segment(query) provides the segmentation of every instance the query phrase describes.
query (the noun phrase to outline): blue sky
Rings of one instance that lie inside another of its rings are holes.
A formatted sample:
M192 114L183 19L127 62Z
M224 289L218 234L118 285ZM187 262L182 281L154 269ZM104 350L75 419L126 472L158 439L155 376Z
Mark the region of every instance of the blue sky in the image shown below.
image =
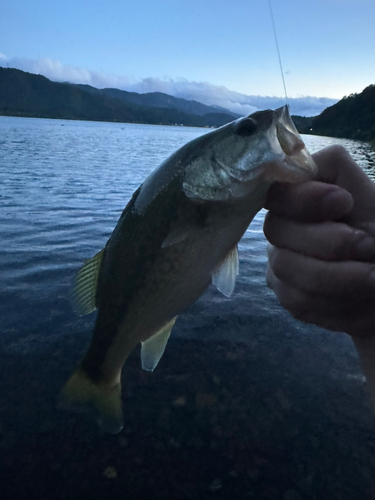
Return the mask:
M88 83L98 87L110 86L141 92L158 90L212 104L222 105L244 114L258 108L280 106L284 93L274 37L268 0L66 0L59 2L40 0L2 0L0 21L0 64L42 74L53 80ZM272 0L273 10L287 89L292 107L301 114L313 114L348 94L361 91L375 80L375 0Z

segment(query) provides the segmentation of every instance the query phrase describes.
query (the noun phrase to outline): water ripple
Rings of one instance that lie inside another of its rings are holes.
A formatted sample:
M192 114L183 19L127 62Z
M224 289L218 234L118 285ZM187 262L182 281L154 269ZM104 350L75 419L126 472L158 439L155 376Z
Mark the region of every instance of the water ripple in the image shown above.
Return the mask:
M1 277L0 300L3 327L18 324L21 329L30 325L30 314L36 330L45 320L40 310L56 308L56 297L61 297L60 303L61 311L71 314L66 298L70 282L79 265L103 247L131 195L149 173L174 151L188 141L206 132L206 129L144 125L103 123L0 117L0 229L2 237L0 252L0 271ZM248 274L240 274L238 287L251 286L257 289L256 299L260 308L268 307L269 293L264 284L264 270L266 263L266 244L262 230L265 211L260 211L240 242L241 264ZM312 152L333 143L343 144L370 176L374 177L375 153L370 146L359 142L311 136L305 136L306 143ZM32 309L39 312L32 315Z

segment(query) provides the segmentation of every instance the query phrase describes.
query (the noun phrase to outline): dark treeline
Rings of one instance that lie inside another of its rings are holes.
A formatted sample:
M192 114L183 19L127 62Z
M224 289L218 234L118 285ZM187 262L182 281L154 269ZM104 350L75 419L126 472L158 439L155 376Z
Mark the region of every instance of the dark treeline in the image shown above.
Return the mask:
M294 123L296 127L300 133L309 133L312 125L313 117L305 117L293 115L292 118Z
M103 92L88 86L80 86L67 83L56 83L40 75L36 75L14 69L0 67L0 115L97 121L124 122L136 123L197 126L220 126L236 118L229 111L207 106L201 104L199 108L200 115L184 111L173 103L173 107L160 107L160 105L148 106L129 101L124 98L125 92L119 91L121 98L113 96L113 92ZM165 94L161 94L164 103L166 103ZM191 107L186 106L187 109L197 109L197 106ZM170 96L170 101L173 101L174 97Z
M370 85L358 94L352 94L344 98L334 105L324 110L320 115L313 118L310 123L300 128L300 132L334 137L368 141L375 141L375 85Z

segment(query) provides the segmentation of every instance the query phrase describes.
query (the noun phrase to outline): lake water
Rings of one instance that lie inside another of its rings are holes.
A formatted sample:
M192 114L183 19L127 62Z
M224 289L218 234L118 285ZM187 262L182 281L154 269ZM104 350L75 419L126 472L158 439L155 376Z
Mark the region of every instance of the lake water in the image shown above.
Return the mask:
M362 384L362 373L349 338L297 322L281 308L265 284L266 242L262 232L264 210L258 214L240 242L240 273L233 296L228 300L212 288L178 320L163 359L154 374L146 374L139 369L138 352L129 360L123 397L130 413L121 437L101 436L92 422L81 415L68 415L55 411L55 397L87 346L96 315L79 318L73 313L68 300L69 287L78 268L104 246L130 196L150 172L179 147L208 130L193 128L0 117L0 360L0 428L4 490L12 498L31 498L30 491L39 491L39 498L102 498L145 498L153 492L153 498L227 498L235 492L238 498L338 498L375 498L374 466L375 427ZM333 143L343 144L371 177L375 171L375 151L368 145L353 141L305 135L304 139L311 153ZM169 481L165 467L175 469Z

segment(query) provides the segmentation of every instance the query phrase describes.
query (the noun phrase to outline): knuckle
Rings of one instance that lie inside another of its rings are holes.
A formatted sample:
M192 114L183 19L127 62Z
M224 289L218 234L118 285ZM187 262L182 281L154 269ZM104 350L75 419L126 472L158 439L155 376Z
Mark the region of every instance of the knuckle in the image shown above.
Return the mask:
M274 276L271 268L269 264L267 267L266 274L266 282L268 287L272 289L274 289L274 284L275 278Z
M288 258L288 252L282 249L276 247L272 247L270 251L269 260L270 266L274 274L277 278L282 280L286 273L285 274L286 267L287 269L289 265Z
M264 222L263 231L266 238L270 243L274 243L277 233L277 226L275 223L275 217L277 220L277 216L273 215L272 213L268 212L266 215Z
M344 146L338 144L334 144L318 152L313 155L314 158L321 156L323 154L329 158L329 163L334 163L339 159L351 157L350 156L348 152Z
M285 309L291 313L293 317L301 321L309 322L309 318L311 314L310 309L310 302L305 294L301 293L301 291L284 285L278 294L278 298L280 303Z
M331 236L330 255L331 259L340 260L350 255L353 244L355 239L355 235L352 230L348 227L340 224L338 224Z
M348 155L348 153L345 147L341 145L337 144L333 144L335 145L330 146L330 151L333 157L334 156L343 156L347 157Z

